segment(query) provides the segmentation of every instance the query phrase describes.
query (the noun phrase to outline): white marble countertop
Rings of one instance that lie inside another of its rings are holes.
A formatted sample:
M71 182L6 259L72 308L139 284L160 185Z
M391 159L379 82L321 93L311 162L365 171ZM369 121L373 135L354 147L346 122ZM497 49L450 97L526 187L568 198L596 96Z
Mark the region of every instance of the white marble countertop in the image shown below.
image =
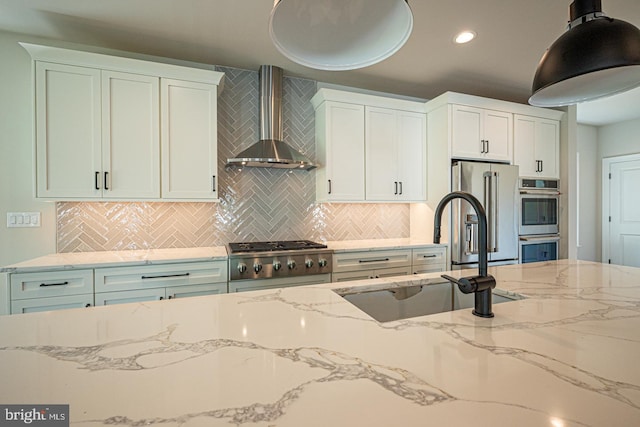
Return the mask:
M491 268L500 289L525 295L527 299L494 305L494 319L475 318L468 309L379 324L330 289L342 283L81 309L0 317L0 402L4 404L70 403L71 425L254 426L553 426L640 426L640 371L637 360L640 350L640 269L565 260ZM424 283L437 275L428 274L402 278L355 282L351 286L400 286Z
M226 260L228 255L224 246L214 247L179 248L138 250L110 251L67 253L51 254L0 268L0 273L20 273L47 270L60 270L122 266L144 265L186 262L194 262L220 260Z
M391 250L402 249L409 249L413 248L434 246L435 247L446 247L446 244L435 244L426 240L421 239L401 238L394 239L381 239L359 240L329 241L325 243L329 248L335 252L360 251L369 251L389 249Z
M0 273L21 273L43 271L124 266L135 265L145 265L184 262L195 262L227 259L227 251L225 246L212 247L179 248L159 249L86 252L52 254L6 266L0 268ZM389 249L401 249L434 246L447 246L445 245L435 245L426 241L406 238L382 239L360 240L334 241L326 242L328 248L335 252L356 251L365 251Z

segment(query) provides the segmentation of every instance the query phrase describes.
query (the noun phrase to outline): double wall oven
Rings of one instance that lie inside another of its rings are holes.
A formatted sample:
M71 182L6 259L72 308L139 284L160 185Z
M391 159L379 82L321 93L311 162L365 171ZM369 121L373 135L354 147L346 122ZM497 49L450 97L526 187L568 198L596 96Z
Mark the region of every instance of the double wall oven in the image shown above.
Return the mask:
M558 259L559 239L559 204L560 196L558 180L542 179L533 179L521 178L520 182L519 211L519 258L521 263L545 261Z
M323 244L306 240L282 241L228 243L229 263L229 292L246 291L298 285L307 285L331 282L332 264L332 252Z

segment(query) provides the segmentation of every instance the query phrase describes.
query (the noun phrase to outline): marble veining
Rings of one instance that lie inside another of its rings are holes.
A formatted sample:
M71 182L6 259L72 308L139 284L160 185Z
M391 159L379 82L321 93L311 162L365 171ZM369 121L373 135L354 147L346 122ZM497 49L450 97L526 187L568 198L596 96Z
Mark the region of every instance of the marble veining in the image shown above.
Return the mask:
M468 309L383 323L374 320L333 292L337 289L366 289L382 286L407 286L437 282L438 274L330 284L49 313L0 317L0 375L8 386L0 389L0 402L70 402L72 425L139 426L143 425L372 426L403 425L623 426L640 425L640 371L635 363L640 350L640 269L566 260L546 263L491 268L501 291L521 294L527 298L494 306L495 319L474 318ZM101 399L81 390L102 390Z

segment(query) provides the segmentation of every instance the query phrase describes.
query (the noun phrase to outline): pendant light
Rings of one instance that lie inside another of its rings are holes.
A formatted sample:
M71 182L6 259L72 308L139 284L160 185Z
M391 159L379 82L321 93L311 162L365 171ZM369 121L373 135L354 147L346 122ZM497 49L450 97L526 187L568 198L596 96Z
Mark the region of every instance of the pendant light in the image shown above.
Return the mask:
M295 62L311 68L325 70L351 70L375 64L391 56L402 47L411 34L413 23L413 15L406 0L275 0L269 23L270 36L276 48L285 56Z
M640 29L622 20L610 18L602 13L601 0L575 0L569 7L570 20L567 31L555 41L543 56L537 68L529 101L531 105L545 107L569 105L605 97L631 89L640 85Z

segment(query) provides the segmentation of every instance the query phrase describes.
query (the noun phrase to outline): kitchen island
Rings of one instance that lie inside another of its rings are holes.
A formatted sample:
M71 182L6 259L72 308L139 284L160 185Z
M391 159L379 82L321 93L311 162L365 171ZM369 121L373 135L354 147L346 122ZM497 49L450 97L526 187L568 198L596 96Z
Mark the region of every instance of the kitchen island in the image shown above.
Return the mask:
M430 425L589 426L640 425L640 370L636 361L640 351L640 269L587 262L565 260L490 268L500 290L521 295L527 298L494 306L495 319L477 318L467 309L380 324L333 292L331 288L401 286L433 283L434 274L292 288L0 317L0 404L70 404L71 425L136 425L197 426L226 425L276 426L418 426Z

